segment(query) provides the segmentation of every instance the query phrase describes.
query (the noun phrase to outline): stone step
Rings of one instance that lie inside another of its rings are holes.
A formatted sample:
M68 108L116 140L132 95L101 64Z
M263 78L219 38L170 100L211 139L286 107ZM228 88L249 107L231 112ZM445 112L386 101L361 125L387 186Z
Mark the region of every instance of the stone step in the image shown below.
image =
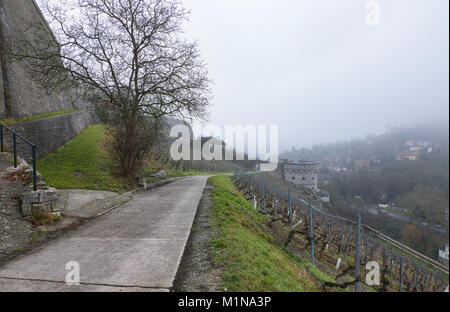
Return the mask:
M31 184L28 189L25 186L20 194L19 201L20 210L24 218L32 215L35 210L43 210L55 215L60 215L60 212L58 200L58 192L55 188L47 187L42 178L41 174L37 171L36 176L38 187L38 191L33 191ZM16 172L22 171L26 173L32 174L33 171L31 166L22 158L18 157L17 161L18 165L15 169L10 161L11 155L7 153L0 153L0 160L2 163L0 166L0 170L3 170L6 174Z

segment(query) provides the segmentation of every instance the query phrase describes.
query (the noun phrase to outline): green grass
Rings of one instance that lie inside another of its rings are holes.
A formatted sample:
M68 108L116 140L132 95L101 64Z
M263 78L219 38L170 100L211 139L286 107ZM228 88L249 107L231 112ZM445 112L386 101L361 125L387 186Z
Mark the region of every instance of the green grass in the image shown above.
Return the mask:
M314 291L318 290L313 278L308 271L300 265L282 249L272 243L273 237L265 229L265 217L253 209L252 205L239 193L232 183L230 178L226 176L215 176L208 180L216 187L212 190L213 208L212 212L214 231L218 233L210 242L213 249L212 261L218 264L222 272L223 287L230 291Z
M325 281L335 283L336 281L332 278L331 278L325 273L321 271L316 267L318 266L313 265L310 261L305 259L306 258L302 258L301 260L300 258L301 267L305 268L306 269L317 279L321 281Z
M81 111L82 110L71 109L69 110L58 111L45 113L21 118L17 119L10 118L6 119L0 119L0 124L7 125L5 126L13 125L19 123L31 121L40 119L45 118L53 117L66 114L73 113Z
M60 189L79 189L102 190L120 192L127 191L138 187L135 181L128 180L120 177L116 174L117 170L114 166L112 159L105 149L104 145L105 135L105 126L101 125L91 125L70 141L53 153L49 154L38 160L37 167L42 174L47 184ZM168 168L166 179L174 177L197 175L211 175L216 173L193 171L181 171ZM167 165L149 159L144 162L144 171L152 173L166 168ZM157 178L147 178L148 183L164 180Z
M112 172L112 163L111 159L104 149L102 144L105 134L105 127L101 125L91 125L83 131L76 137L58 149L55 153L49 154L38 160L37 167L42 174L47 184L60 189L80 189L103 190L122 192L128 190L130 187L129 183L123 178L116 177Z
M188 176L215 175L219 175L230 174L234 173L232 171L228 172L202 171L193 170L183 171L173 169L169 169L168 171L168 175L171 177Z
M190 176L214 175L228 175L226 174L232 175L233 171L227 172L202 171L196 170L186 169L180 170L172 168L166 164L156 161L152 159L145 159L144 165L143 172L148 173L154 173L164 169L167 171L167 178ZM147 178L147 183L155 182L155 178Z

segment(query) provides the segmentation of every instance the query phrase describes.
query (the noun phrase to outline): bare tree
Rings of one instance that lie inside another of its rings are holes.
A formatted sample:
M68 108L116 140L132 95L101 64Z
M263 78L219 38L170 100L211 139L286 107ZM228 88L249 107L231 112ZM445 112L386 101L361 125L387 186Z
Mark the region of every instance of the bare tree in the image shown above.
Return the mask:
M205 117L210 98L209 80L205 64L201 59L196 42L189 42L180 38L181 28L189 13L182 6L179 0L68 0L53 2L42 0L42 9L55 35L49 37L44 25L36 24L27 25L24 31L11 35L9 56L14 61L25 62L33 75L48 91L63 87L82 95L84 99L106 108L112 128L113 146L124 175L129 176L136 172L152 140L148 138L149 132L154 135L160 119L165 115Z

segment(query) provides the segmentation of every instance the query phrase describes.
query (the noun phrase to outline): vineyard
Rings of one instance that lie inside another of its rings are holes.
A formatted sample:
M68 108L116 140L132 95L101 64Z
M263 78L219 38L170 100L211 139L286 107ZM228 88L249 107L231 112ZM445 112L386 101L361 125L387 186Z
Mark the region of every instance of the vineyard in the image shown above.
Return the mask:
M234 160L230 161L226 160L218 160L214 159L210 160L205 160L202 155L201 160L186 160L182 159L178 160L174 160L170 153L170 147L174 140L173 138L164 137L160 143L152 147L149 153L149 158L159 163L164 164L164 168L180 172L227 172L232 173L235 168L243 170L253 170L255 167L256 161L248 160ZM194 144L194 140L190 140L189 143L192 149L192 154L197 153L201 154L196 148L196 144ZM191 154L189 156L193 158ZM225 153L224 149L223 153Z
M183 159L176 161L172 159L169 154L157 151L153 151L149 154L149 158L162 164L164 164L164 168L175 170L175 171L186 172L192 171L193 172L228 172L232 173L236 167L243 169L252 169L250 164L246 161L236 161L214 160L183 160Z
M312 193L304 200L305 190L300 190L302 198L298 195L299 189L292 187L287 187L285 183L277 182L266 174L248 172L236 170L233 179L236 187L242 191L247 200L252 201L254 209L265 215L269 216L271 224L280 226L287 232L284 241L280 242L280 247L287 249L292 245L294 240L302 244L303 256L307 254L312 265L331 268L336 275L334 280L323 280L320 285L325 289L347 289L352 288L356 291L360 291L363 286L365 290L388 292L442 292L448 285L448 270L441 264L363 224L359 214L354 221L324 213ZM301 251L297 251L299 257Z

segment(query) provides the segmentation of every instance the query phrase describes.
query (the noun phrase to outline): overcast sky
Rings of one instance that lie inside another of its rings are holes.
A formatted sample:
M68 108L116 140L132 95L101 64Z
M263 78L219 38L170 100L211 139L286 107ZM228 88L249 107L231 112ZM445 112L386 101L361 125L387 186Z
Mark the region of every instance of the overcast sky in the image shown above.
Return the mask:
M208 64L211 77L214 81L214 97L210 122L218 124L279 124L280 150L360 137L370 133L384 133L389 127L429 122L448 122L449 106L449 38L449 0L380 0L380 26L366 25L366 5L369 1L353 0L184 0L185 6L191 10L191 17L185 28L187 36L198 40L203 57Z
M185 7L191 10L190 21L185 24L185 36L198 41L203 58L208 64L210 76L214 81L214 95L209 122L221 126L228 124L279 124L279 151L287 149L363 137L368 134L380 134L392 127L433 122L448 123L449 105L449 0L183 0ZM380 26L368 26L366 22L368 12L366 5L370 2L377 2L380 8Z

